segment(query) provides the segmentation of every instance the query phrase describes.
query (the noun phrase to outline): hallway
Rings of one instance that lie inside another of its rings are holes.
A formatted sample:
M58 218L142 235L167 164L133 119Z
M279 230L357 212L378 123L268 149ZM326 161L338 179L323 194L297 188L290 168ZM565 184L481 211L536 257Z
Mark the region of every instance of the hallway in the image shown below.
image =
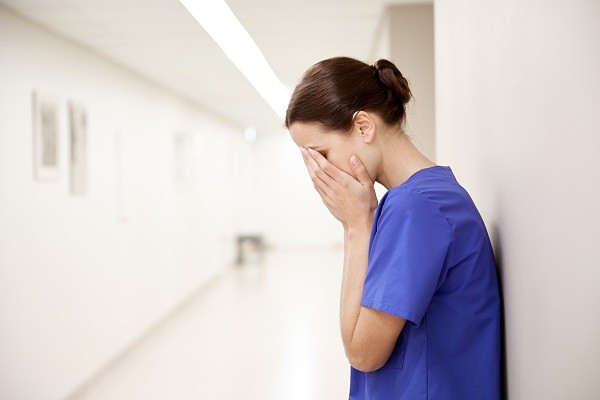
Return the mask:
M161 325L155 329L96 379L70 398L79 400L122 399L206 399L215 400L252 399L261 400L340 399L347 396L350 370L344 355L338 325L339 288L342 268L343 254L337 251L303 254L302 252L269 252L262 264L255 262L239 268L232 268L208 284Z
M402 147L411 144L437 165L448 166L474 203L488 233L499 272L503 319L502 354L505 373L503 398L511 400L600 400L600 312L600 253L596 250L600 237L600 126L597 115L600 108L600 0L452 1L418 0L288 0L118 0L0 0L0 149L0 400L239 400L343 400L349 398L351 369L344 353L338 320L344 239L340 222L316 189L298 146L318 147L339 169L351 168L350 153L364 157L379 200L394 176L405 178L413 159ZM306 104L306 123L319 128L309 144L285 127L293 93L311 66L339 56L354 58L365 75L358 80L340 73L344 90L330 90L333 80L309 86L324 91ZM233 267L240 238L257 236L268 250L263 261L253 260L243 267ZM331 127L354 124L357 110L377 116L368 136L341 133ZM400 113L406 118L400 126L411 142L394 141L379 117ZM416 239L398 223L396 240L403 245ZM408 281L397 284L420 298L424 294ZM457 249L472 245L454 238L451 254L456 261ZM375 98L385 99L385 113L370 106ZM393 242L389 254L403 254ZM421 268L420 255L409 266ZM359 89L361 82L370 82L370 90ZM428 379L427 386L448 388ZM565 320L572 329L556 329ZM480 387L492 387L470 376Z

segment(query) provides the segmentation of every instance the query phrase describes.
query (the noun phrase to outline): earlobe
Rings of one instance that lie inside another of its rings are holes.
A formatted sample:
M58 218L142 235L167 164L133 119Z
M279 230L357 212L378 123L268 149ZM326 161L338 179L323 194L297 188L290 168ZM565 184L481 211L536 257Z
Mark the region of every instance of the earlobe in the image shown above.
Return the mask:
M364 130L363 133L363 139L365 143L370 143L373 141L374 137L374 129L370 129L365 132Z

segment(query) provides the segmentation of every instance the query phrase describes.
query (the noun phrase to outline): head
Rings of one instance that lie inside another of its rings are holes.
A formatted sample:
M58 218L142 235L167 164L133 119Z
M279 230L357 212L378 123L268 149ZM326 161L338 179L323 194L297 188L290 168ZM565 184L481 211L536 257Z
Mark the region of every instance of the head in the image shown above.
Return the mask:
M308 69L295 89L287 109L285 123L295 143L303 147L313 147L340 169L353 175L349 160L353 153L361 159L373 181L377 180L377 171L381 158L381 153L390 135L403 135L402 127L405 120L405 108L411 97L411 93L407 81L392 62L381 59L372 66L356 59L345 57L336 57L321 61Z

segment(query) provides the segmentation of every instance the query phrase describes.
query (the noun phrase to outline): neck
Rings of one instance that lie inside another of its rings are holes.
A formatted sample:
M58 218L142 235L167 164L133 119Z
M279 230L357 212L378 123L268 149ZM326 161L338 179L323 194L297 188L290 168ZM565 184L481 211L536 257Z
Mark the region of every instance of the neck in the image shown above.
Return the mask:
M424 168L435 166L436 164L425 156L417 149L409 138L399 129L396 131L380 135L384 141L381 154L381 160L376 180L389 190L391 188L400 185L416 172Z

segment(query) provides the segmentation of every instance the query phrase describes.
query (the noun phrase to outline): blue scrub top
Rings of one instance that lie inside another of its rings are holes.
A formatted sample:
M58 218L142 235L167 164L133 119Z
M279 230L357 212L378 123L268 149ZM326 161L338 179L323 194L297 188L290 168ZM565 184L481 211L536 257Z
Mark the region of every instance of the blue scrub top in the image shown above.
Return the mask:
M406 323L387 362L381 369L367 373L351 368L350 400L495 400L500 398L500 305L497 272L491 244L483 221L469 194L457 181L449 166L434 166L417 171L403 183L387 191L377 207L370 239L367 271L361 304L406 319Z

